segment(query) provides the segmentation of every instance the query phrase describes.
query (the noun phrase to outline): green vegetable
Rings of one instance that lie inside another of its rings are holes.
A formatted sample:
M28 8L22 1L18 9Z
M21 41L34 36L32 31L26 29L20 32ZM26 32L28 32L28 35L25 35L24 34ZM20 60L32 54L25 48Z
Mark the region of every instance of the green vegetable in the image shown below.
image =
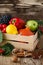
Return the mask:
M42 25L43 27L43 21L41 20L36 20L36 23L37 21L40 26Z
M42 37L40 36L43 35L43 33L39 28L38 30L38 38ZM41 20L36 20L37 23L38 21L39 26L43 26L43 21Z
M2 54L5 55L10 55L10 54L14 48L14 46L9 43L6 43L6 44L2 46L2 49L6 51Z
M3 40L3 35L0 29L0 44Z
M40 38L43 34L41 31L41 30L38 29L38 38Z

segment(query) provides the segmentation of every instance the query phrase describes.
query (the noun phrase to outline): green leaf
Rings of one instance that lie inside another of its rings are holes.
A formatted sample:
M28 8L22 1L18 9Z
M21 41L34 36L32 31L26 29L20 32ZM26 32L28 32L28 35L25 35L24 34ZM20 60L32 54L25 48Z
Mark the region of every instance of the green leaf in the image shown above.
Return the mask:
M38 38L42 37L40 36L43 35L43 33L39 28L38 30ZM38 26L43 26L43 21L41 20L36 20L36 22L40 25Z
M38 38L40 38L43 34L39 28L38 31Z
M43 27L43 21L41 20L36 20L36 23L37 21L40 26L42 25Z
M0 30L0 44L3 40L3 34Z
M6 43L6 44L2 46L2 49L6 51L2 54L5 55L10 55L10 54L14 48L14 46L9 43Z

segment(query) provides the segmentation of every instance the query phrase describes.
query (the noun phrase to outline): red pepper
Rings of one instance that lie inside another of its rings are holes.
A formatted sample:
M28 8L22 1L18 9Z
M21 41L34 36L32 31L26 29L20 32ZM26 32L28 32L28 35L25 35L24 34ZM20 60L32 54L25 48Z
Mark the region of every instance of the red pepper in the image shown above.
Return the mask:
M4 50L2 49L0 49L0 54L4 53Z
M18 18L12 18L9 22L9 24L13 24L18 21Z
M23 20L19 18L12 18L9 22L9 24L12 24L16 26L18 28L16 29L21 29L25 27L25 23L24 20Z

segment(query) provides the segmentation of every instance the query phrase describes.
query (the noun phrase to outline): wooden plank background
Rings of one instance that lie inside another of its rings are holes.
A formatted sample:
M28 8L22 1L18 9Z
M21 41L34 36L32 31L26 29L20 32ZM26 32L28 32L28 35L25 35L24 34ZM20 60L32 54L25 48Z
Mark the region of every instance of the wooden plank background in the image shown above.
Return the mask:
M42 5L37 6L31 5L25 5L27 4L20 5L19 1L17 0L12 0L14 1L8 0L3 0L5 1L1 0L0 1L0 16L6 13L10 13L12 15L16 17L19 17L25 20L25 21L29 19L36 19L43 20L43 5L41 6ZM18 4L19 4L19 5L18 6ZM18 13L19 13L19 14L18 15Z

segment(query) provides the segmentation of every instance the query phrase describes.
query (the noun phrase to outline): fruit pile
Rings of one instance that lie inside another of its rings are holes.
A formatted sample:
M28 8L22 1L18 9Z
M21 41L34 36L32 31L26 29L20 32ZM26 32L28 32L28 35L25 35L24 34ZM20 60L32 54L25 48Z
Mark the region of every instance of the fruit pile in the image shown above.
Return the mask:
M18 34L26 36L34 35L34 34L38 29L42 30L43 33L42 27L39 26L39 22L36 20L29 20L25 22L25 21L20 18L13 17L10 15L3 15L0 19L0 29L3 33L14 34Z

